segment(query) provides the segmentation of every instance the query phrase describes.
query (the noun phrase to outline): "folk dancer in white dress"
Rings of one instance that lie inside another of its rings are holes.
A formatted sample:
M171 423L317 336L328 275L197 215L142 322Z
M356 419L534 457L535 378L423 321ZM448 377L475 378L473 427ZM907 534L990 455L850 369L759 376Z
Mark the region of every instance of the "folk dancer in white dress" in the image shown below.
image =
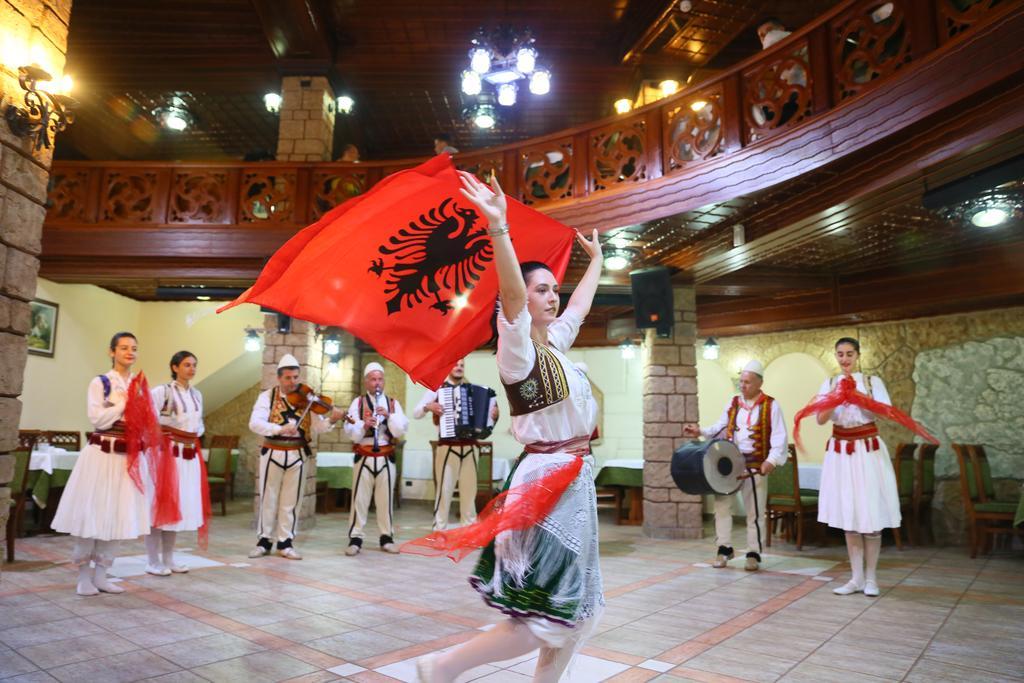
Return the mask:
M440 531L402 546L404 551L460 556L486 544L469 581L487 603L510 617L445 654L423 657L417 662L420 680L433 683L453 682L461 673L486 663L514 658L540 649L534 681L557 681L596 624L604 605L598 550L598 530L593 465L588 443L596 425L597 407L588 379L566 356L591 306L602 268L602 252L596 229L590 240L577 233L577 240L591 262L560 317L557 280L544 263L518 263L508 232L506 199L496 181L492 180L493 192L469 174L462 173L464 192L488 221L498 275L501 305L497 315L499 374L511 404L513 435L526 449L510 476L498 505L489 505L476 524L449 531Z
M462 524L473 524L476 520L477 514L475 500L476 495L479 458L478 442L474 439L444 438L439 437L434 454L434 467L435 501L433 530L447 529L452 498L457 483L460 497L460 520ZM427 390L413 411L413 418L420 419L430 412L438 426L445 410L438 400L438 391ZM465 359L456 363L442 387L455 387L463 384L465 380ZM488 427L493 427L500 415L496 398L492 396L489 403Z
M350 522L346 555L355 556L361 551L371 500L375 506L380 549L389 553L397 553L398 549L394 542L393 501L396 474L395 445L405 434L408 428L408 420L399 401L386 395L384 369L378 362L370 362L364 369L364 393L354 399L349 408L344 430L354 444L354 470Z
M285 354L277 365L277 385L260 393L253 407L249 423L250 431L264 437L260 458L258 482L260 497L257 525L258 543L249 553L249 558L257 558L270 554L276 541L278 555L290 559L299 560L303 558L293 544L296 530L297 515L296 507L302 499L302 490L307 459L314 456L309 444L313 436L331 430L336 422L344 417L344 412L333 408L329 414L317 415L311 411L298 409L289 403L287 396L299 389L300 366L298 360L290 354Z
M760 361L752 360L742 370L739 383L740 393L732 397L715 425L702 429L687 424L682 432L688 437L723 438L733 442L744 456L748 469L758 472L761 476L751 476L744 480L738 493L742 497L746 513L747 539L745 566L746 571L759 570L764 535L770 531L764 523L767 497L767 476L775 467L785 464L788 456L786 427L781 407L775 399L762 391L764 368ZM735 494L714 496L714 507L717 553L713 566L723 569L734 556L732 544L732 504Z
M832 591L840 596L861 592L868 596L880 595L876 572L881 548L881 531L886 528L899 528L901 516L897 483L886 445L879 435L873 414L856 405L841 405L830 411L817 413L818 424L833 421L833 433L825 452L819 496L819 522L844 530L852 575L850 581ZM842 373L822 384L818 395L829 393L844 378L853 378L858 391L885 405L892 405L882 378L856 372L860 355L859 340L843 337L835 344L835 355Z
M70 534L74 540L71 562L79 567L77 593L84 596L96 595L100 592L121 593L125 590L107 579L107 571L113 563L121 540L131 540L148 533L150 528L150 507L142 489L129 473L123 417L133 374L131 369L137 358L137 339L130 332L118 332L112 339L109 346L114 368L90 381L87 394L87 411L89 420L95 429L77 460L60 500L52 525L55 531Z
M153 403L175 461L175 468L177 473L181 521L175 524L152 528L146 539L148 559L146 573L159 576L188 572L188 566L175 562L173 553L177 532L182 531L196 531L205 525L209 515L209 503L201 450L198 441L204 432L202 394L190 384L197 371L197 357L190 352L182 350L174 354L169 363L172 381L152 388Z

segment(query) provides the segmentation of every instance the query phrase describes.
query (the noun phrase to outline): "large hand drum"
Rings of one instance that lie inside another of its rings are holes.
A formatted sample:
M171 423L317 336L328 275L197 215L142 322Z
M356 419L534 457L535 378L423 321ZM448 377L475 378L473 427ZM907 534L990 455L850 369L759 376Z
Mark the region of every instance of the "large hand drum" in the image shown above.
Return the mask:
M671 466L671 475L678 488L686 493L698 495L709 494L728 495L738 490L742 483L740 476L746 474L745 461L738 449L732 442L720 439L703 442L690 442L677 449L673 455Z

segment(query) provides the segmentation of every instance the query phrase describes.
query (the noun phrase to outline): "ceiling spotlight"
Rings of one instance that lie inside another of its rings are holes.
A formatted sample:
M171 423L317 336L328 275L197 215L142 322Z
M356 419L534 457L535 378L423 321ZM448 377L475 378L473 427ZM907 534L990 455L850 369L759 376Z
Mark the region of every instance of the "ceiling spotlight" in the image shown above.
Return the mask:
M666 97L676 93L679 89L680 85L678 81L670 79L666 79L659 83L659 87L662 93L662 96Z
M194 119L181 98L177 97L173 97L169 103L162 107L156 109L152 112L162 126L168 129L181 132L185 130L194 123Z
M499 86L498 91L498 103L503 106L512 106L516 103L517 87L514 83L507 83Z
M1005 222L1010 216L1010 212L1007 208L999 206L992 206L977 210L970 218L971 223L977 227L986 228L997 226Z
M282 102L282 98L280 94L272 92L265 94L263 98L266 110L273 114L279 113Z
M632 101L626 98L622 98L615 101L613 105L616 113L621 114L625 114L632 110Z
M719 345L713 337L709 337L703 345L702 353L702 357L707 360L716 360L719 356Z
M628 267L632 262L635 255L635 251L625 248L614 248L607 251L604 256L604 267L611 271L619 271Z
M350 114L354 106L354 99L348 95L340 95L336 101L338 111L344 114Z
M470 96L477 95L482 91L482 82L480 76L476 71L470 70L464 70L462 74L461 88L463 93Z
M542 95L547 94L550 90L550 80L551 76L550 72L544 69L540 69L535 71L531 74L529 86L531 93L538 95Z
M473 116L473 122L478 128L485 129L492 129L496 122L494 108L490 105L482 104L477 107Z

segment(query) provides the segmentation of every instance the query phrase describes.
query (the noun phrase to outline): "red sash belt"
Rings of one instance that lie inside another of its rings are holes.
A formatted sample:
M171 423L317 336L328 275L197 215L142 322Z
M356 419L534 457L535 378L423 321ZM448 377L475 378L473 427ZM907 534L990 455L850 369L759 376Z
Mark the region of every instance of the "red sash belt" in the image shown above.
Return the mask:
M127 453L127 445L125 440L123 431L106 431L102 432L96 432L90 435L87 443L100 447L104 453L118 453L123 454Z
M869 450L878 450L880 446L878 436L879 432L876 424L873 422L865 424L846 428L833 425L832 442L833 451L838 454L844 453L843 443L845 443L845 452L849 455L853 454L856 441L864 440Z
M195 458L197 454L196 442L197 438L196 434L164 425L162 428L163 435L171 442L171 452L176 457L181 457L186 460L191 460Z
M566 453L580 457L584 457L590 453L590 437L579 437L557 442L536 442L529 444L524 447L525 452L529 454L545 454Z
M380 445L378 451L374 452L372 446L361 445L357 444L353 448L356 457L389 457L394 455L395 449L393 445Z
M305 446L305 441L300 438L269 437L264 439L262 447L267 449L283 451L304 450Z

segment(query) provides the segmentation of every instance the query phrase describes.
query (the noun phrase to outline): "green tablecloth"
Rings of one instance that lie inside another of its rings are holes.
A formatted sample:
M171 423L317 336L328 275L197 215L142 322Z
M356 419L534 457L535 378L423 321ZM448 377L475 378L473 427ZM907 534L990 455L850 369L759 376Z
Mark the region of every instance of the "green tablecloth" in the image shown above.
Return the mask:
M352 466L323 467L317 466L317 482L327 482L328 489L352 489L352 481L353 470Z
M1015 516L1014 522L1014 526L1024 524L1024 490L1022 490L1021 496Z
M643 487L643 469L619 467L606 467L601 468L595 480L595 486L608 486Z
M50 488L62 488L67 484L72 470L59 469L55 469L53 473L49 474L41 470L30 470L28 474L28 479L27 486L37 506L41 508L46 508Z

